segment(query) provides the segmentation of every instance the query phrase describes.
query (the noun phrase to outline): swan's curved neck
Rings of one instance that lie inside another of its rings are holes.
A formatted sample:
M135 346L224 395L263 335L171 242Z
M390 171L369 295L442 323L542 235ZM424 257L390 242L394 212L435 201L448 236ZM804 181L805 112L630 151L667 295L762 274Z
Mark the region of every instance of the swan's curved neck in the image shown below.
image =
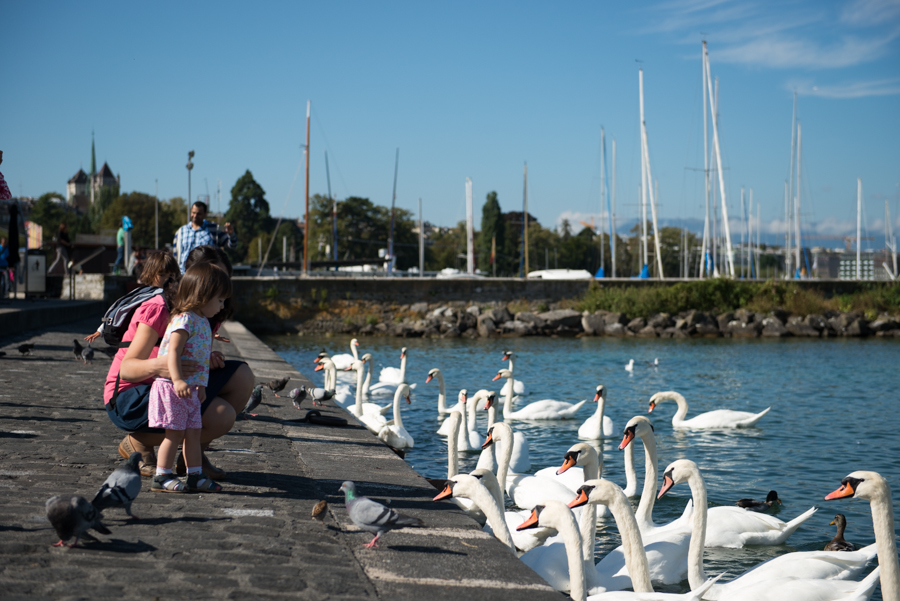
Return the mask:
M881 588L883 599L900 599L900 565L898 561L893 511L889 488L878 499L872 499L870 503L874 530L877 546L878 562L881 570L880 575Z
M514 364L513 357L511 354L508 359L508 369L512 375L513 373L514 375Z
M439 413L447 413L446 398L445 382L441 371L437 371L435 375L438 381L439 390L438 401L438 409Z
M653 592L650 577L646 554L644 550L640 531L630 504L624 494L616 494L608 506L616 522L617 527L621 535L624 556L627 569L632 581L632 585L635 592Z
M335 390L336 386L336 368L333 362L325 366L325 377L324 390Z
M581 454L584 458L582 462L584 481L602 478L602 468L599 454L595 451L593 453L586 451Z
M688 404L684 396L679 393L673 391L668 393L667 393L663 400L669 400L674 401L677 405L677 410L672 419L673 425L683 422L687 416L688 410Z
M692 590L697 588L704 584L707 579L703 565L703 554L704 550L708 517L707 502L707 491L703 477L699 472L695 471L690 476L688 480L693 500L693 525L688 554L688 578Z
M637 491L637 475L634 464L634 443L627 445L624 451L624 460L626 480L626 486L624 490L626 496L634 496Z
M506 491L506 481L512 454L514 441L511 429L507 429L502 439L502 450L499 454L498 459L497 478L502 491Z
M354 345L351 341L350 347L351 353L354 358L354 362L359 360L358 350L357 349L357 345Z
M496 420L496 406L492 403L491 407L488 410L488 429L493 426Z
M590 562L589 566L593 568L594 544L596 536L597 516L597 509L596 505L592 503L588 503L582 510L579 525L580 534L582 541L582 554L584 561Z
M480 483L472 488L470 499L484 514L496 537L508 547L515 554L516 548L506 522L501 508L496 499L484 485Z
M395 393L393 403L393 416L394 424L399 427L403 427L403 424L401 414L401 400L403 396L401 393L403 388L399 387Z
M476 422L477 416L476 414L477 410L477 399L469 399L466 404L467 419L466 422L466 429L467 435L471 432L477 431L477 426Z
M642 495L639 504L635 517L642 530L654 527L652 516L653 509L657 492L657 453L654 434L652 432L641 436L644 445L645 453L645 478Z
M358 417L362 416L362 406L363 402L362 400L363 372L363 368L357 369L357 382L355 400L354 410L354 414Z
M407 356L404 352L401 358L400 369L400 382L405 382L406 376Z
M514 383L514 379L511 373L510 378L507 378L508 385L505 396L503 410L503 414L504 420L507 420L512 412L512 404Z
M451 430L448 437L448 468L447 479L453 478L459 473L458 462L458 448L457 439L459 432L460 420L458 412L453 412L447 419L451 419Z
M597 403L597 408L595 412L595 416L597 420L597 431L596 440L601 440L603 437L603 419L605 411L605 398L601 395Z
M369 394L369 389L371 384L372 374L372 366L366 361L366 373L365 380L362 387L363 389L363 395L368 396Z
M585 601L585 584L584 561L582 553L582 542L572 511L560 512L560 515L555 519L552 527L556 529L563 539L567 554L570 582L570 595L573 601Z

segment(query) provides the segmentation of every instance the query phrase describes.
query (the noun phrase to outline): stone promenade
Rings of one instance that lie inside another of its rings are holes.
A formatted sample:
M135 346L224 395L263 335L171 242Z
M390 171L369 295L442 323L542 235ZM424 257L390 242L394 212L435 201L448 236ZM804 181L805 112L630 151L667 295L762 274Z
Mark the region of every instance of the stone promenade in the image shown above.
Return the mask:
M110 360L99 351L91 366L74 360L71 341L95 330L99 320L92 318L0 339L0 429L0 599L136 599L159 600L192 599L429 599L545 599L558 601L561 597L451 503L433 503L436 490L353 419L345 429L289 421L304 416L286 399L274 398L268 389L257 419L241 421L209 450L210 461L228 471L224 493L179 495L150 493L148 479L132 508L140 520L129 520L123 510L105 510L104 522L113 533L71 549L50 547L58 539L44 516L44 501L56 494L80 494L90 500L106 477L121 461L115 449L123 434L109 422L100 399ZM361 492L425 522L428 528L391 531L376 550L362 547L372 536L353 527L337 489L344 480L354 480ZM228 357L247 360L260 382L290 374L289 388L308 381L238 323L231 323L224 332L234 343L219 347ZM310 519L311 508L322 498L330 503L325 526ZM32 356L20 356L15 347L24 342L36 344ZM328 408L323 413L348 417L341 409Z

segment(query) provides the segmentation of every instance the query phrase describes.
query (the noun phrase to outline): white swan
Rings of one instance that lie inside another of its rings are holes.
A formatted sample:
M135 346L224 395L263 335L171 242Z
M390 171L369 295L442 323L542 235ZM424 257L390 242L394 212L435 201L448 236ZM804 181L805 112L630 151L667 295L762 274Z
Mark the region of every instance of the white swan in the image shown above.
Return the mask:
M510 471L516 473L527 473L531 468L529 441L521 431L514 431L513 435L514 441L509 467ZM496 421L496 394L492 391L481 390L475 395L485 399L485 408L488 412L488 430ZM483 447L484 451L479 458L478 467L488 467L493 470L496 465L493 454L492 447ZM484 452L490 452L486 457Z
M721 506L708 509L708 523L706 531L706 547L742 548L747 545L781 545L807 520L816 512L816 507L812 508L787 523L769 515L745 511L741 508L733 506ZM652 511L656 496L657 458L655 441L652 426L644 416L638 416L630 420L620 448L630 443L636 435L640 436L645 446L646 462L646 477L643 494L637 512L637 519L642 531L646 536L675 528L681 530L690 527L685 525L684 516L664 527L656 527L652 520Z
M615 435L614 424L610 417L605 415L605 402L606 390L604 385L601 384L596 387L596 392L593 402L597 402L597 407L596 412L585 421L578 429L578 438L586 440L599 440L605 438L610 438Z
M787 553L760 564L730 582L713 586L704 598L731 600L738 590L763 582L770 582L785 578L800 578L808 580L843 580L858 577L875 554L875 544L857 552L838 552L816 551ZM663 484L659 494L660 498L678 483L689 482L695 508L688 562L688 579L692 586L705 582L706 576L702 563L703 551L707 529L707 493L704 480L696 464L689 460L676 460L665 469Z
M531 529L524 531L516 531L516 527L525 521L532 513L528 510L510 511L505 509L505 494L497 478L492 471L478 468L469 474L477 477L488 490L495 500L496 505L503 515L504 522L514 542L516 548L524 552L540 547L545 544L554 532L546 528ZM492 535L494 531L490 523L485 523L483 530Z
M526 387L522 381L513 379L512 388L513 395L523 396L528 394ZM508 370L512 373L514 373L514 365L513 358L516 354L512 351L505 351L500 361L508 361ZM501 389L500 394L505 395L507 394L507 390L511 383L507 382Z
M480 452L485 439L477 432L477 399L470 401L466 400L464 401L466 413L465 432L465 436L467 440L468 449L463 450L471 450L476 452ZM463 432L461 432L459 437L463 437ZM461 443L460 448L464 449Z
M459 451L457 441L461 423L465 419L462 412L457 411L450 414L444 422L450 424L450 432L447 439L448 459L447 479L454 478L459 472L458 453ZM484 525L486 518L482 510L471 500L464 498L453 499L454 503L480 524Z
M590 481L600 483L595 489L605 488L605 484L615 488L614 494L610 494L597 501L610 506L625 540L627 531L630 552L628 556L630 569L635 573L635 592L621 592L603 593L586 597L585 562L582 555L582 541L572 512L562 503L555 501L549 501L533 510L531 518L517 528L524 529L537 525L558 530L565 546L570 577L570 596L575 601L629 600L645 601L658 600L698 600L712 581L695 591L682 595L662 593L654 593L641 549L640 535L636 527L632 525L629 533L626 517L631 513L630 505L621 490L613 483L603 480Z
M408 385L401 383L396 390L393 401L393 419L389 422L378 432L377 437L391 447L397 449L405 449L414 447L414 439L403 426L400 399L405 398L408 405L411 401L409 395L410 393Z
M336 390L336 366L332 359L328 357L319 357L314 371L323 371L323 390Z
M449 413L458 412L462 414L465 419L466 416L465 412L466 410L467 389L461 389L458 394L458 400ZM449 427L445 419L437 431L437 434L441 436L449 436Z
M564 453L562 466L558 468L549 467L536 471L534 476L538 478L546 478L561 483L572 491L573 497L580 486L587 480L600 478L602 474L602 461L595 448L585 443L577 443ZM606 517L606 506L597 509L598 517Z
M496 500L485 485L477 477L466 474L458 474L448 479L446 486L433 500L438 501L449 498L457 500L470 502L485 515L487 524L491 526L492 533L514 553L516 552L516 547L500 508Z
M337 370L345 370L353 364L354 362L359 360L357 348L359 345L358 340L355 338L350 341L350 354L336 354L331 356L331 359L334 363Z
M630 373L633 373L634 365L634 360L633 358L629 360L628 364L625 365L625 370Z
M369 394L375 396L380 396L393 395L397 386L401 383L406 383L407 347L401 348L401 363L399 369L390 366L382 368L379 377L379 382L369 387ZM416 383L408 384L411 390L416 388Z
M703 413L689 420L684 419L688 411L688 405L684 396L674 391L667 391L654 394L650 399L648 413L652 412L659 403L665 401L673 401L677 403L678 408L672 419L673 428L692 429L724 429L753 427L762 417L768 413L771 407L767 408L761 412L756 414L748 412L721 409Z
M353 367L357 374L357 384L354 405L347 410L372 432L377 435L387 423L386 419L381 413L381 407L370 403L363 403L362 396L363 371L365 362L361 361L356 361ZM372 407L367 411L365 407L367 405Z
M571 419L587 401L583 400L578 403L570 403L554 400L542 400L531 403L520 410L513 412L511 408L512 402L511 390L507 389L503 411L504 421L517 420L548 420ZM506 378L508 382L512 380L512 373L506 369L501 369L493 379L495 381L501 378Z
M373 356L369 353L365 353L360 358L360 360L364 361L366 365L366 374L362 389L363 396L368 399L369 395L369 391L371 384L373 365Z
M497 458L498 464L497 479L518 508L525 509L531 509L538 504L548 499L554 499L567 502L572 496L572 490L560 482L545 478L539 478L532 475L509 473L508 468L512 449L511 444L513 440L512 430L509 425L503 422L497 422L489 430L485 446L498 442L502 442Z
M438 411L439 415L450 413L461 409L461 403L459 402L448 410L446 400L446 392L444 376L439 368L434 368L429 371L425 383L426 385L433 379L437 379L439 388L438 397Z

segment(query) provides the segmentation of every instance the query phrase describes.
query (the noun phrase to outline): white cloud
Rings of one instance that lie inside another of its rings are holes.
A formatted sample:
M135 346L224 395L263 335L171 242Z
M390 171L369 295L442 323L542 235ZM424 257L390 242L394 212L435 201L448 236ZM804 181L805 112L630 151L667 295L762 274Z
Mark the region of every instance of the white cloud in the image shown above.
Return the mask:
M800 96L814 96L826 98L844 99L877 96L895 95L900 94L900 78L870 81L847 82L838 84L826 84L818 85L807 81L803 82L793 81L787 83L785 87L791 91L796 90Z
M711 55L714 60L722 62L774 68L795 68L824 69L850 67L880 58L888 52L890 43L897 37L898 31L878 38L860 38L853 36L846 36L836 42L826 45L807 39L780 34L761 37L738 45L727 46Z
M900 15L900 0L855 0L843 8L841 15L841 21L851 25L877 25L889 21L897 19Z

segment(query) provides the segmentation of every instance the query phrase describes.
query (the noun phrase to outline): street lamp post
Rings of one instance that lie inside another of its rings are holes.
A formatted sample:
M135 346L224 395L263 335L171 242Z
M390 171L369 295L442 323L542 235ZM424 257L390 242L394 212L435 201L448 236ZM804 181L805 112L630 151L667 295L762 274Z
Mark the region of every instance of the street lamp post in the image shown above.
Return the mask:
M196 153L192 150L188 152L188 161L186 166L188 173L188 187L187 210L188 220L190 220L191 194L191 171L194 165L191 160Z

